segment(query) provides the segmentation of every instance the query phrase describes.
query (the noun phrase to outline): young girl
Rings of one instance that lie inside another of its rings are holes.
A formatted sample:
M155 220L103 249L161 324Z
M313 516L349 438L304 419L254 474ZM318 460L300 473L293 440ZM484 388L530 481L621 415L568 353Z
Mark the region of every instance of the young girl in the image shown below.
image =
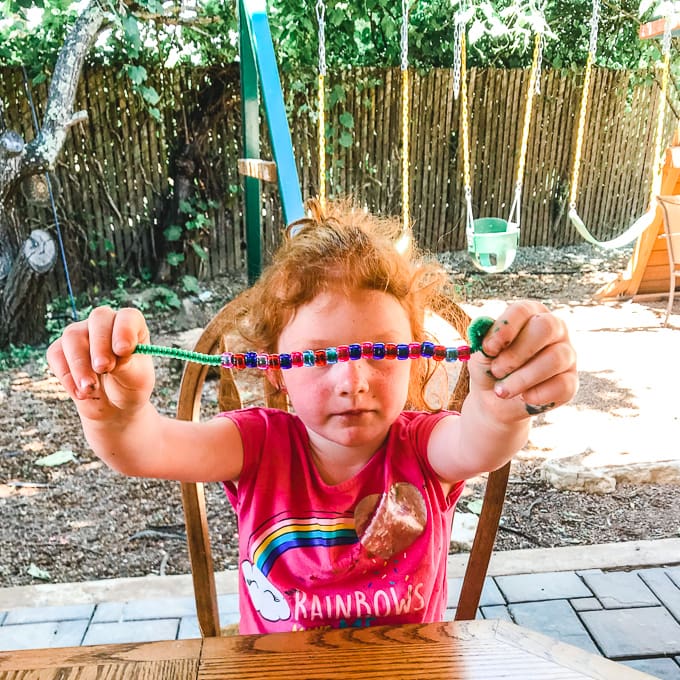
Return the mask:
M189 481L223 481L237 513L239 526L241 633L256 633L296 630L322 626L344 627L441 620L446 606L446 565L453 511L466 479L501 466L526 443L531 415L570 401L577 388L575 357L564 324L537 301L511 304L484 337L483 350L470 358L470 392L460 413L403 409L426 408L424 393L431 360L348 359L346 347L363 342L404 344L425 342L424 308L446 282L441 270L410 252L400 254L394 246L399 226L343 205L328 207L326 213L312 201L309 218L286 240L257 284L244 295L238 320L244 337L257 352L282 354L337 347L338 361L324 365L265 370L266 377L287 395L295 414L264 408L242 409L198 424L160 416L150 401L155 375L150 357L133 353L137 344L150 342L148 328L138 310L96 308L87 321L72 324L48 350L49 365L75 403L89 444L108 465L124 474Z

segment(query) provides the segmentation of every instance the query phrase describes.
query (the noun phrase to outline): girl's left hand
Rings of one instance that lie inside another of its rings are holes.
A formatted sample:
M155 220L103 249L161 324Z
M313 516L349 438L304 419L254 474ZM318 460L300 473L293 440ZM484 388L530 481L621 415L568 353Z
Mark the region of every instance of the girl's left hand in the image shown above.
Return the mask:
M509 305L484 336L481 352L476 353L470 363L471 389L481 390L486 403L492 406L495 411L504 411L509 418L538 414L566 403L572 399L578 387L575 351L569 339L565 323L553 314L542 303L526 300ZM516 404L516 408L509 405Z

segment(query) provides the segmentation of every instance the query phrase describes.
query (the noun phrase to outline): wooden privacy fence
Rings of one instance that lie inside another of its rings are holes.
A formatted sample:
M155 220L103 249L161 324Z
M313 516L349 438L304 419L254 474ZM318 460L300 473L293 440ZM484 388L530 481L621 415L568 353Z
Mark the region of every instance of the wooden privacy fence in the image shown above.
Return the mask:
M160 92L161 121L153 120L114 69L86 69L78 91L76 110L88 110L88 121L70 131L56 170L57 204L77 291L94 284L109 285L120 272L136 275L155 270L165 213L172 191L173 162L187 143L187 121L196 111L202 89L216 82L215 72L196 70L162 71L151 75L151 84ZM634 73L596 69L593 73L578 203L579 213L596 237L606 240L620 232L646 210L651 183L656 112L661 100L655 83L632 84ZM400 71L359 69L328 75L328 89L345 95L327 111L329 194L349 195L380 214L400 215L401 205ZM417 243L433 252L465 248L459 105L453 94L452 71L436 68L425 74L413 73L411 103L411 213ZM581 91L581 74L544 71L531 125L521 214L523 246L561 246L581 241L567 220L566 210ZM472 190L476 216L508 216L513 193L528 72L521 70L475 69L469 71ZM211 190L217 206L209 209L213 224L200 240L208 259L187 258L182 270L205 277L244 268L245 243L237 169L241 134L238 72L235 66L219 76L223 91L217 120L203 146L204 159L218 180ZM317 134L309 103L315 101L314 82L307 93L293 97L289 118L304 198L317 191ZM31 121L19 70L0 69L0 96L5 100L7 124L31 140ZM275 187L264 187L263 238L267 254L277 245L282 225ZM48 208L21 201L21 215L27 229L54 224ZM33 95L40 108L44 107L45 89L37 87ZM676 122L668 108L666 136L668 140Z

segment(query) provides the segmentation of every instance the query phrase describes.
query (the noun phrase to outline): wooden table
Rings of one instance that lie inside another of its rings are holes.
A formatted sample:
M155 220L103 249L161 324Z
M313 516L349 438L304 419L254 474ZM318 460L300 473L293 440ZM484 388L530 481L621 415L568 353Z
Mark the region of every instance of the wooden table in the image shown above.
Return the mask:
M4 680L88 680L98 678L109 680L135 679L162 680L240 680L269 678L303 680L397 679L454 680L513 678L519 680L574 680L586 678L605 680L641 680L650 676L504 621L488 620L437 624L302 632L257 636L240 636L208 639L7 652L0 652L0 677Z

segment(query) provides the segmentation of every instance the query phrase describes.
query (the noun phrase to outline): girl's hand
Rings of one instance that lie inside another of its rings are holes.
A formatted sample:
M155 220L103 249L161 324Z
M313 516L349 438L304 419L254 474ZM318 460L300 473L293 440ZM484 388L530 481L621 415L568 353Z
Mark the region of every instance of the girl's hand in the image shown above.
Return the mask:
M149 401L155 379L151 357L132 354L137 344L149 342L149 332L143 316L138 310L129 308L116 312L108 307L98 307L93 310L87 320L69 325L60 338L47 349L47 358L50 368L76 404L81 417L93 420L109 420L128 413L134 413Z
M576 356L563 321L549 312L543 304L533 301L523 301L509 305L485 335L482 346L483 353L476 353L470 362L471 388L480 390L486 407L502 420L509 420L538 414L566 403L575 395L578 385L576 366Z

